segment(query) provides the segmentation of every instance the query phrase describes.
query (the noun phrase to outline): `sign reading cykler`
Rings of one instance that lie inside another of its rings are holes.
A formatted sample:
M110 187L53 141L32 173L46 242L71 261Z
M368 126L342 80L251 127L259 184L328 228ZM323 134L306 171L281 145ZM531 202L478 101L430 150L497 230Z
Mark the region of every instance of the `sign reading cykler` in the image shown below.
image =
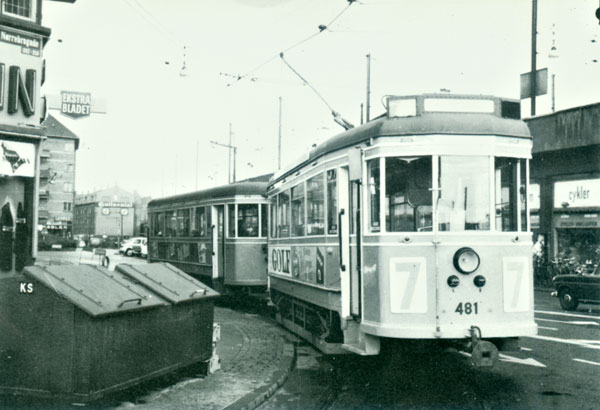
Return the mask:
M600 207L600 178L592 179L554 182L554 208L579 207Z
M66 116L76 119L89 116L91 111L91 93L65 91L61 91L61 113Z

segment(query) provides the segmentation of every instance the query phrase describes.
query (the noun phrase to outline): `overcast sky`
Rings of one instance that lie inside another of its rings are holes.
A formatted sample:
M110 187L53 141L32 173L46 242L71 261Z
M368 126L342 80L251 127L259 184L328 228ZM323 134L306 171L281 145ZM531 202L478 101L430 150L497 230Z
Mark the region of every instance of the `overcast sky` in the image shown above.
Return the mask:
M531 0L361 0L350 4L343 0L79 0L74 4L43 1L43 24L53 30L44 52L47 68L44 94L59 94L61 90L88 92L107 103L108 113L75 120L50 110L55 117L79 136L76 189L81 193L114 185L156 198L228 183L228 149L210 144L211 140L228 144L230 122L233 130L233 142L238 148L237 179L273 172L277 165L277 141L279 125L279 96L283 102L282 131L283 137L282 164L288 163L309 149L311 145L343 131L332 119L330 108L283 63L278 54L285 50L285 60L317 90L330 107L357 126L361 120L361 104L366 102L367 54L371 54L371 118L383 112L381 96L440 92L488 94L518 99L520 74L531 70ZM548 67L550 75L555 74L556 110L600 102L600 58L600 26L594 14L599 0L538 0L538 69ZM537 115L551 112L551 94L537 98ZM523 100L523 116L529 116L529 100ZM548 58L553 42L559 58ZM318 29L335 19L324 31Z

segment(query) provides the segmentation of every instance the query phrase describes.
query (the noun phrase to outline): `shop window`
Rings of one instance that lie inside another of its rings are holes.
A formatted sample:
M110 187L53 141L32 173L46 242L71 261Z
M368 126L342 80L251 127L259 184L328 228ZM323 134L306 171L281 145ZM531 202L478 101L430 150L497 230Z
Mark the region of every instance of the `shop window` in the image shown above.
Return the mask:
M438 230L443 231L457 232L469 230L490 230L490 158L486 156L445 156L439 158L439 172L438 179L440 188L437 201Z
M332 235L337 234L338 230L337 221L338 223L337 212L337 171L335 169L327 171L327 233Z
M269 198L270 218L270 237L272 238L276 238L277 236L277 196L274 196Z
M278 197L277 217L278 235L276 235L280 238L285 238L290 236L289 225L289 211L290 195L288 190L279 194Z
M28 19L33 21L35 18L35 0L2 0L3 10L2 8L3 14L10 15L15 17Z
M432 231L432 195L431 191L432 171L432 164L431 157L399 157L385 159L385 203L386 231L392 232Z
M556 229L557 235L557 256L561 262L570 265L575 271L578 267L582 271L589 272L593 266L600 263L600 228L568 228L566 229Z
M63 187L63 191L68 193L73 192L73 183L69 182L65 182Z
M258 204L239 204L238 206L237 227L238 237L258 237L259 227L258 208Z
M235 212L235 204L229 204L228 207L228 237L233 238L236 236L235 232L236 226L235 221L236 223Z
M205 237L207 234L207 215L205 207L196 207L193 214L192 225L192 236L197 237Z
M499 157L495 159L495 206L496 230L499 231L513 232L517 231L517 166L518 160L514 158L507 158Z
M324 204L325 200L324 181L324 174L320 174L307 180L307 235L323 235L325 222L324 217Z
M304 202L305 198L304 193L304 185L303 183L296 186L291 189L291 202L292 222L292 236L304 236L305 232L305 221Z
M268 223L267 206L266 204L262 204L260 205L261 215L261 237L266 238L268 235Z
M369 226L371 232L380 232L380 159L376 158L368 161L367 164L368 183L369 199Z

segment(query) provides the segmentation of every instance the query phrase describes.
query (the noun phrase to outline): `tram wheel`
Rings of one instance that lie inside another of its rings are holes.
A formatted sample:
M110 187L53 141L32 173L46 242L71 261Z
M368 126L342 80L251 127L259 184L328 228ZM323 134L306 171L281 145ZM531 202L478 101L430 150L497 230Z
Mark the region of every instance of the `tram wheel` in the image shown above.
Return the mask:
M578 307L579 302L577 298L574 294L570 288L564 288L559 291L558 297L561 305L564 310L574 310Z

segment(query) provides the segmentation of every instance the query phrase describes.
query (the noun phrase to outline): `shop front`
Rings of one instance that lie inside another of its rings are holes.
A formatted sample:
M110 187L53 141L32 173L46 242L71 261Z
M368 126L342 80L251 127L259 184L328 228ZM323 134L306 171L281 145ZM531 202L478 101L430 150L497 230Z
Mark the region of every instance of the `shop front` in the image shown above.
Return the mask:
M554 196L552 226L555 238L553 254L562 261L571 263L573 267L582 270L589 269L600 262L600 178L588 178L582 179L554 182Z
M20 272L24 267L33 263L36 250L34 245L37 241L37 220L39 176L39 154L43 133L40 123L43 116L43 106L39 97L43 70L42 47L49 31L40 27L33 32L16 29L9 19L0 19L0 273Z

